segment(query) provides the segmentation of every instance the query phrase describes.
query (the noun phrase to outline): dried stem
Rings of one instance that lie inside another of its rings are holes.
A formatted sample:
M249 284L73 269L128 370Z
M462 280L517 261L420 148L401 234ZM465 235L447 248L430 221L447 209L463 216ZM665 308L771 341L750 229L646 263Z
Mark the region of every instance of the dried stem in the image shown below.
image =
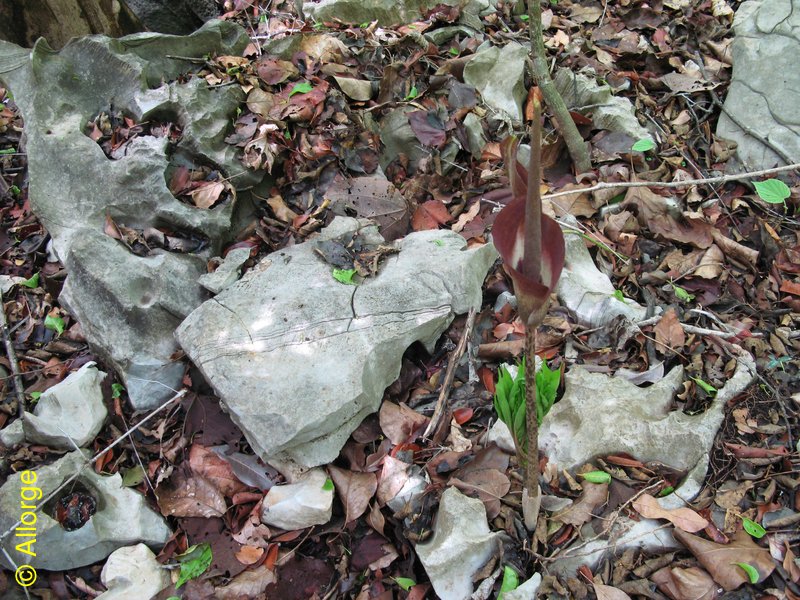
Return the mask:
M7 356L11 370L12 378L14 383L15 393L17 401L17 413L20 417L23 414L25 406L25 400L22 379L18 362L9 330L5 313L5 308L2 296L2 292L0 292L0 326Z
M528 0L529 21L531 46L531 55L534 79L541 90L546 104L552 111L557 129L564 139L571 157L574 162L577 173L586 173L592 170L587 146L570 115L565 103L555 86L551 77L547 61L542 32L541 7L541 0Z

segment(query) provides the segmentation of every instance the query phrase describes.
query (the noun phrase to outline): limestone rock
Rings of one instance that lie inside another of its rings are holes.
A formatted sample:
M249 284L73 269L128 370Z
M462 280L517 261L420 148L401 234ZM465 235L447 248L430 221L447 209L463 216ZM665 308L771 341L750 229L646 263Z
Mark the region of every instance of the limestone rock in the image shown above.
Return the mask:
M263 173L247 173L237 158L237 150L223 141L244 95L235 85L210 90L203 79L175 80L196 67L193 63L167 56L202 56L206 54L239 54L250 40L244 30L231 23L215 21L186 38L147 33L116 39L94 36L73 40L56 54L41 39L31 52L0 41L0 80L15 94L26 124L31 207L52 236L53 248L69 273L60 300L80 322L95 352L119 372L135 409L150 408L169 398L180 385L183 367L170 359L177 348L172 333L186 315L208 297L196 281L205 270L205 263L234 232L236 206L232 200L209 211L178 201L167 188L168 169L187 164L214 165L236 185L244 189L258 182ZM120 160L110 160L86 132L86 122L112 106L137 122L150 119L180 123L184 134L174 148L168 148L166 137L141 136L132 140ZM135 255L104 231L107 216L117 224L139 230L154 227L206 239L205 248L192 254L153 250L148 256ZM240 192L238 202L247 203Z
M295 530L326 523L330 520L332 512L332 503L334 495L334 485L329 485L330 489L324 489L328 478L326 472L322 469L313 469L298 478L296 482L290 484L273 486L264 498L261 517L263 523L287 530Z
M76 450L51 464L34 470L12 474L0 489L0 532L13 531L22 515L20 505L22 499L31 504L36 504L51 493L74 474L79 473L78 477L35 514L36 535L33 550L37 553L34 557L15 549L21 538L13 534L0 541L2 547L16 564L29 564L38 569L57 571L71 569L101 561L116 549L141 542L158 548L169 539L171 532L162 517L147 506L145 499L138 493L123 486L121 475L103 476L84 466L87 457ZM96 503L96 511L82 527L68 532L53 517L57 500L73 492L83 492L93 497ZM8 569L14 569L4 552L0 552L0 565ZM26 515L28 522L34 518Z
M522 104L526 96L526 90L524 86L524 74L526 61L529 53L528 48L514 41L502 47L490 47L479 51L467 64L464 69L464 81L479 91L485 103L495 110L500 111L517 122L522 120Z
M496 532L490 532L484 506L481 500L467 497L455 488L450 486L442 495L432 537L428 542L416 545L416 550L437 595L441 600L463 600L471 597L473 590L472 576L494 556L499 552L502 544L500 534Z
M796 68L797 58L800 54L800 0L749 0L738 7L734 20L734 38L732 46L732 78L725 101L725 109L744 125L767 139L790 157L792 162L800 162L800 116L796 110L800 97L800 76ZM783 160L769 148L740 129L724 112L718 121L717 136L738 142L737 156L746 169L765 169L783 164Z
M250 248L236 248L231 250L214 272L201 275L199 281L202 286L211 292L216 294L233 284L239 277L241 273L241 267L247 261L250 256Z
M302 0L301 5L303 16L321 22L336 20L340 22L358 24L377 20L381 26L385 26L410 23L420 19L424 13L439 4L453 6L466 4L463 9L474 14L484 14L492 11L497 2L493 0L472 0L466 3L454 0Z
M22 418L26 441L45 445L57 449L70 450L90 444L102 427L108 414L103 398L101 384L107 373L98 370L94 362L90 362L42 394L32 413L24 412Z
M219 395L235 423L241 428L254 450L265 462L286 461L309 467L331 462L363 418L378 409L385 389L399 374L403 352L415 341L421 341L430 349L455 316L481 304L482 281L497 255L492 245L466 251L464 238L450 231L428 231L411 234L399 243L400 252L385 258L379 274L356 286L342 284L332 277L332 268L314 251L316 240L351 239L361 225L354 219L338 217L318 239L270 254L235 284L193 312L175 332L181 345Z
M120 548L113 552L108 558L101 572L101 581L109 590L99 595L96 600L127 600L134 597L145 600L153 597L169 585L171 581L168 571L157 561L154 553L144 544Z
M125 5L130 9L148 30L168 34L178 35L189 34L201 26L204 22L216 17L219 13L219 8L215 0L123 0Z

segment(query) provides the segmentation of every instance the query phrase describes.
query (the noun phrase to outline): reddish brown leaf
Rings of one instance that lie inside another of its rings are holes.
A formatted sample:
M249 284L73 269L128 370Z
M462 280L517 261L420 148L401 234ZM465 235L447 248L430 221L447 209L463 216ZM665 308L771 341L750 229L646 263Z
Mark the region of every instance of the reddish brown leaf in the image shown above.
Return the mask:
M780 287L780 291L794 295L800 296L800 284L789 280L783 280Z
M388 439L394 444L400 444L415 439L421 429L427 425L429 419L423 415L415 411L404 404L399 405L392 402L384 402L381 406L379 414L379 420L381 428Z
M462 425L467 422L471 419L474 413L473 408L459 408L453 411L453 418L457 424Z
M450 484L462 491L465 495L479 498L485 505L488 519L493 519L499 514L501 506L501 499L510 491L510 481L506 475L496 469L473 470L464 474L461 478L453 477L449 480Z
M576 502L561 512L553 516L553 520L579 527L590 520L595 513L597 508L605 503L608 495L608 484L597 484L586 482L582 484L583 490Z
M264 549L259 547L251 546L242 546L240 550L235 555L237 560L243 564L247 565L251 565L256 563L260 560L264 553Z
M677 567L664 567L654 573L651 577L652 581L658 586L659 590L674 600L684 600L688 599L699 600L713 600L718 597L718 586L707 572L697 567L690 567L685 569Z
M734 563L747 563L759 572L759 582L767 578L773 572L775 565L769 551L755 544L749 534L742 530L738 531L731 543L726 545L718 544L677 529L672 533L676 539L686 546L709 573L717 583L727 590L731 591L748 582L749 578L745 571Z
M621 590L611 586L595 583L593 585L598 600L631 600L630 596Z
M229 462L225 460L212 451L197 443L196 443L191 446L189 456L189 465L194 473L202 476L218 489L224 496L231 497L238 492L244 491L247 487L234 475Z
M680 352L685 342L685 333L674 308L669 308L662 316L658 323L654 328L656 342L661 346L661 350L665 352L668 350L676 352Z
M189 517L218 517L223 515L227 509L223 495L215 486L201 475L189 473L184 469L176 469L169 480L162 483L156 490L156 494L161 511L164 516Z
M333 481L340 499L345 509L345 523L355 520L365 512L377 489L377 480L374 473L358 473L329 465L328 471Z
M207 209L211 208L219 199L225 188L224 183L217 181L212 181L203 184L190 193L193 202L198 208Z
M788 452L785 446L779 446L775 448L769 448L751 447L733 443L725 442L724 445L738 458L767 458L786 455Z
M270 57L264 57L258 61L256 69L258 75L260 79L269 85L276 85L285 81L291 77L296 77L299 73L297 69L291 62Z
M417 231L435 229L449 221L451 217L447 209L444 204L437 200L429 200L418 207L414 213L412 220L412 230Z
M666 519L673 523L676 527L688 532L695 532L703 530L708 524L708 521L689 508L680 508L669 510L662 508L657 499L648 494L641 494L633 503L633 507L644 517L650 519Z

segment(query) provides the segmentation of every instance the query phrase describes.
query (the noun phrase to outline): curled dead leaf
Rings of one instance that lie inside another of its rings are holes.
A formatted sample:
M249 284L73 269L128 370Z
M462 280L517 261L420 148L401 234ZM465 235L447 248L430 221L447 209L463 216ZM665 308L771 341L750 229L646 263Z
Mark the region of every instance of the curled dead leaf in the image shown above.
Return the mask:
M688 532L695 532L703 530L708 525L708 521L692 510L688 508L681 508L669 510L662 508L657 499L649 494L641 494L633 503L633 507L644 517L650 519L665 519L670 521L677 527Z

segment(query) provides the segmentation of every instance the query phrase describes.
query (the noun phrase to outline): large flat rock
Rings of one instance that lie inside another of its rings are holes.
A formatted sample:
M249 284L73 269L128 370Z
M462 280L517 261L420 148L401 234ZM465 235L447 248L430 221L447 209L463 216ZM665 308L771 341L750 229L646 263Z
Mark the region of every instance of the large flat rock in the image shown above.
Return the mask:
M400 252L385 259L378 275L357 286L341 284L332 277L332 268L315 251L314 240L268 255L238 282L193 312L176 331L178 341L220 396L235 423L241 428L254 450L267 462L284 461L308 468L334 460L347 438L365 417L378 409L385 389L399 375L403 351L418 340L430 348L456 315L480 306L482 281L497 255L491 244L467 251L464 238L450 231L428 231L410 234L400 244ZM352 237L360 223L354 219L338 217L318 240Z
M800 162L800 115L796 109L800 100L800 71L796 68L800 50L800 0L748 0L738 8L734 21L735 37L732 46L733 73L724 106L741 124L765 138L773 145L779 148L794 162ZM737 157L746 169L761 169L773 167L784 162L774 151L744 131L723 112L718 121L717 135L738 142Z

